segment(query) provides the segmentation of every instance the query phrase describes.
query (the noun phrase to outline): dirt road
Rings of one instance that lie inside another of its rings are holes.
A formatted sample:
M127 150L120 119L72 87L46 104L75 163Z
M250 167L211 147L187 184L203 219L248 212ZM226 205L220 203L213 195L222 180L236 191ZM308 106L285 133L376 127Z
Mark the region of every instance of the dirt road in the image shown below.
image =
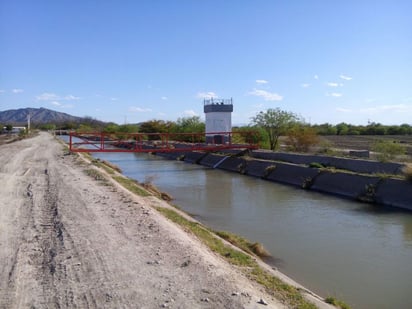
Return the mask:
M162 203L152 198L144 198L130 194L119 187L103 185L84 173L85 166L80 166L76 155L65 155L63 146L46 132L33 138L0 146L0 308L281 308L281 305L194 238L167 220L151 208L149 203ZM257 303L261 297L268 302L268 306Z

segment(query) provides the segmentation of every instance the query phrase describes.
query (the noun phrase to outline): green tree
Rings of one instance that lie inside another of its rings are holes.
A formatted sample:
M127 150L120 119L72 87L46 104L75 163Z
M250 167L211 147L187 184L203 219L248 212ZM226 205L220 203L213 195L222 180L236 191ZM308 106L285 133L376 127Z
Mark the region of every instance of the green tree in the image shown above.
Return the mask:
M267 133L269 140L269 145L271 150L275 150L278 144L279 137L287 133L288 131L299 119L297 115L293 113L276 108L277 109L269 109L264 112L262 111L258 113L255 117L252 117L252 124L263 128Z
M180 133L201 133L205 132L205 126L204 122L202 122L199 116L193 116L191 117L186 117L178 118L177 122L176 123L176 131Z
M319 135L335 135L337 134L337 130L335 126L328 123L323 123L325 124L315 125L313 127Z
M9 124L8 124L4 127L6 127L6 130L9 134L13 129L13 125Z
M369 124L368 125L366 128L365 133L367 135L385 135L386 131L386 127L379 123L375 123L373 122Z
M103 132L106 133L115 133L119 132L119 125L118 125L115 123L111 123L107 124L103 129Z
M316 145L319 141L318 137L316 133L316 130L308 125L297 123L290 131L289 129L288 137L286 141L287 144L292 151L305 152L309 150L311 146Z
M260 127L243 126L241 127L233 127L232 130L234 133L232 143L242 143L257 144L262 148L269 148L268 141L267 133L264 129Z
M199 116L193 116L191 117L183 117L178 119L173 128L173 133L184 133L184 135L177 135L173 137L175 139L179 141L192 142L200 142L204 141L205 124L201 120Z
M360 131L358 126L350 125L348 125L348 128L347 135L360 135Z
M92 126L85 124L80 124L77 130L78 132L83 133L89 133L96 132L95 128L92 127Z
M404 135L408 134L412 134L412 126L408 124L401 124L400 127L400 134Z
M51 123L46 123L48 124L41 124L39 127L40 130L48 130L46 131L56 130L56 125Z
M64 122L59 126L59 129L66 130L73 130L77 128L78 128L79 124L74 122L68 121Z
M347 124L345 123L340 123L336 125L337 133L337 135L347 135L349 131L349 128Z
M173 122L160 120L152 120L141 123L139 126L139 132L142 133L149 133L148 138L150 140L156 140L160 139L160 135L154 134L152 133L167 133L174 132L174 128L175 124Z
M137 133L139 128L137 124L126 124L118 126L118 132L127 133Z
M404 134L402 132L402 128L400 126L392 125L388 127L387 128L387 132L386 130L387 135L400 135Z

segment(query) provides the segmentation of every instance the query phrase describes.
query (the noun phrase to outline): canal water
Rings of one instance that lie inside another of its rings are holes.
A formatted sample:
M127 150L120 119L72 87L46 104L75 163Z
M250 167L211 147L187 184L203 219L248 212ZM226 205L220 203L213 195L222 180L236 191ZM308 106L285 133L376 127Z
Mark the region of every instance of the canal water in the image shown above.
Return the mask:
M387 209L294 188L255 178L177 161L167 160L152 155L125 153L99 153L96 157L113 162L120 167L125 175L140 181L151 180L158 188L174 197L174 203L203 223L215 229L229 231L261 243L274 256L269 262L286 274L311 290L323 296L333 296L343 300L354 308L412 308L412 213L391 209Z

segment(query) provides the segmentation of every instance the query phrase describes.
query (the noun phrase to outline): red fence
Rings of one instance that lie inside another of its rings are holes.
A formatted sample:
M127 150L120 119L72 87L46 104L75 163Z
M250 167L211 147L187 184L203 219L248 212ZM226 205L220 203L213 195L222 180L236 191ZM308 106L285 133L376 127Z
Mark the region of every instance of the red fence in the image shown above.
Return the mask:
M69 141L70 151L75 152L178 152L201 151L216 151L226 149L258 149L258 136L256 132L227 132L199 133L101 133L88 133L70 132Z

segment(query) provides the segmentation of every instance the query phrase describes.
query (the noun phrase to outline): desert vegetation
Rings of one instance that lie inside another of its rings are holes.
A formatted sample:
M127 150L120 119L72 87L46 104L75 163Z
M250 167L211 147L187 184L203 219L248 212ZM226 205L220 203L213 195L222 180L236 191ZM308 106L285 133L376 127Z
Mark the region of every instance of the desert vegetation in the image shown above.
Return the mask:
M272 108L265 111L258 112L250 121L249 125L234 126L231 131L239 133L233 143L249 143L258 144L261 149L277 150L308 153L319 153L327 155L340 156L348 154L348 150L366 150L375 154L370 157L381 161L412 161L412 128L411 124L388 125L372 122L365 125L354 125L346 123L332 124L327 123L321 124L309 124L300 116L294 113L277 108ZM185 117L180 118L175 121L169 121L158 119L152 119L140 123L128 124L105 123L87 116L77 121L66 121L51 123L33 124L33 128L44 130L75 130L79 132L103 132L109 134L113 134L113 138L124 139L131 133L147 133L147 140L156 140L161 137L155 133L180 133L172 138L182 142L194 142L192 134L202 134L205 130L205 124L199 116ZM3 131L8 132L12 129L12 125L8 124ZM196 142L205 141L196 137Z
M405 179L411 182L412 182L412 164L408 163L410 164L406 164L402 171L405 177Z

